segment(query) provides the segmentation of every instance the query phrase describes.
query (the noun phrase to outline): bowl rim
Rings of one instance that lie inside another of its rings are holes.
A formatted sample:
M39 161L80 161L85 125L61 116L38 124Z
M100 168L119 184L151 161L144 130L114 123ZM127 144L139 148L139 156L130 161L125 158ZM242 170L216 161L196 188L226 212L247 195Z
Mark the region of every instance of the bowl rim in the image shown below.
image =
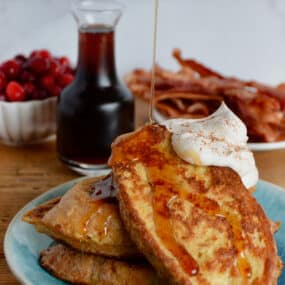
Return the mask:
M24 105L35 103L37 103L51 101L55 101L59 98L57 97L47 97L49 98L41 99L35 99L24 101L14 101L16 102L10 101L0 101L0 104L5 105L22 105L26 104Z

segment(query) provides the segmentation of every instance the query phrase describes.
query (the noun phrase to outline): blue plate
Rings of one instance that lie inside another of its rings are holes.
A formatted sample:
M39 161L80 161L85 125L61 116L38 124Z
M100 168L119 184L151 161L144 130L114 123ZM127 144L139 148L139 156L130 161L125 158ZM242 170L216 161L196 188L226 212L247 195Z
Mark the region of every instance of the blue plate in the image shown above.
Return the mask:
M59 285L68 284L55 278L41 268L38 262L38 257L41 250L46 248L51 244L52 240L45 235L40 234L35 231L34 227L21 221L21 218L24 213L40 204L45 202L50 199L61 196L69 190L79 180L77 179L57 187L45 193L29 203L21 210L18 213L11 222L6 233L4 243L4 250L8 265L19 281L26 285ZM279 253L284 264L285 260L285 201L285 189L263 181L260 181L257 186L257 190L255 193L256 198L263 207L270 218L275 221L280 221L283 225L275 237L277 242ZM285 285L285 271L284 269L277 285Z

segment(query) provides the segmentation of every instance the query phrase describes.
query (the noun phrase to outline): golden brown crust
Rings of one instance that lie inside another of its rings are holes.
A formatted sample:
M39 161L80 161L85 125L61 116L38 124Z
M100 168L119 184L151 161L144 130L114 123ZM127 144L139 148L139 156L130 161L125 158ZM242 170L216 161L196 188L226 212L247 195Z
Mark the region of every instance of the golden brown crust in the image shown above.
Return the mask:
M41 221L45 214L57 205L60 201L61 197L57 197L46 202L31 210L23 215L22 220L28 223L33 224L41 223Z
M138 262L126 262L104 257L81 253L74 250L61 244L52 246L48 249L41 252L40 257L40 262L43 267L53 275L61 279L75 284L90 285L157 285L161 284L161 281L148 263L144 261Z
M63 242L80 251L117 257L132 258L140 255L124 228L119 215L117 201L109 199L101 200L95 200L91 198L92 185L105 177L97 177L84 180L76 185L60 199L50 201L37 207L23 216L23 220L34 225L39 232L44 233L55 239Z
M112 155L109 162L113 169L113 174L119 189L119 200L121 216L128 231L138 247L161 274L171 280L173 284L198 285L248 284L269 285L277 284L277 280L281 269L281 264L277 252L271 225L264 212L251 194L243 185L238 175L229 168L215 167L200 167L191 165L178 158L171 147L170 134L165 128L158 126L147 126L132 135L116 141L113 145ZM186 261L194 268L192 272L187 271ZM189 263L190 256L195 262ZM185 258L184 250L189 258Z

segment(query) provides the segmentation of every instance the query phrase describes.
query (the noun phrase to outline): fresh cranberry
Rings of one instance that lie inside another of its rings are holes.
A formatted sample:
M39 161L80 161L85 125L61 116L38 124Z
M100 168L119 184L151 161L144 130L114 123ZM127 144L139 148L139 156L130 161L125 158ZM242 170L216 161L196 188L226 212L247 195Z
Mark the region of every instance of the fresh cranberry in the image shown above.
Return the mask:
M63 65L62 68L62 72L66 74L72 74L72 76L74 72L72 68L70 67L72 66Z
M60 86L64 88L65 87L71 83L73 81L74 77L73 75L69 74L64 74L59 77L59 81L58 81Z
M70 66L70 62L68 58L64 56L62 58L61 56L58 60L61 65Z
M49 72L53 75L57 76L59 75L61 71L61 67L58 61L54 59L52 59L50 63L50 68Z
M61 88L60 87L55 85L55 86L52 87L50 91L50 92L52 96L57 97L59 96L61 92Z
M40 49L42 50L37 50L33 51L30 55L30 57L37 57L48 58L52 58L52 57L51 53L47 50L45 49Z
M25 83L23 87L24 87L25 92L27 96L32 98L34 93L36 92L36 86L32 83L28 82L26 83Z
M55 82L54 81L54 77L51 76L51 75L47 75L43 77L42 76L40 83L41 81L41 86L47 89L48 90L49 90L53 87Z
M24 101L25 99L25 92L23 86L19 84L19 83L15 81L10 81L6 88L6 95L9 101L15 102L16 101Z
M31 52L29 56L31 59L31 57L35 57L37 54L37 50L35 50Z
M74 76L75 76L76 72L76 69L72 68L71 69L70 74Z
M4 90L7 84L6 76L5 76L4 72L0 71L0 90Z
M37 92L36 92L32 95L32 99L37 100L42 100L48 98L49 96L48 92L45 90L37 90Z
M34 82L36 79L35 75L32 73L26 70L24 70L20 75L20 80L23 82Z
M29 66L31 69L33 71L38 74L42 74L49 70L50 64L50 60L46 58L38 57L40 56L36 56L29 59Z
M19 54L14 57L14 59L20 64L24 64L22 63L26 62L27 59L26 56L23 55L23 54Z
M41 49L43 50L38 50L37 53L38 56L44 58L52 58L52 57L51 53L47 50L45 49Z
M9 60L5 62L4 62L1 68L2 70L8 78L16 78L18 75L20 71L21 67L19 63L15 60Z

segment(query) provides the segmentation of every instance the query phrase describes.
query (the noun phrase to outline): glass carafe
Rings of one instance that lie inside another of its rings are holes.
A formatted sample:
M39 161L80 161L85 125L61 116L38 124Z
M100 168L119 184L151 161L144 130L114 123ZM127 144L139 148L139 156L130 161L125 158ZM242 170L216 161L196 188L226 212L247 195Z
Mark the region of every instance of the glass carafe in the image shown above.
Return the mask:
M73 2L73 12L79 28L79 51L77 69L74 81L71 85L64 89L60 97L57 114L57 150L59 158L70 167L84 174L91 174L98 169L106 168L106 163L110 154L110 146L114 139L120 134L132 131L134 127L134 106L132 96L118 78L116 70L115 59L115 28L121 16L122 8L118 2L106 0L79 0Z

